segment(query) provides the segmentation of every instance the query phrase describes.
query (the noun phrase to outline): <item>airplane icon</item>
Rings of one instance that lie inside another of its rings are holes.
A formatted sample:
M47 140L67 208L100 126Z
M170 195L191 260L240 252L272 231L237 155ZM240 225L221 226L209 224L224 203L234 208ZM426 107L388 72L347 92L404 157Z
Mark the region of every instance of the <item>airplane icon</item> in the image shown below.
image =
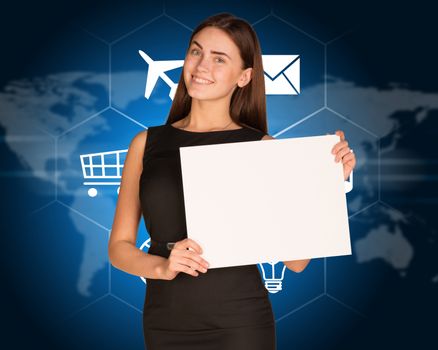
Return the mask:
M183 66L184 60L155 61L143 51L139 49L139 54L145 61L149 67L146 84L145 91L145 98L149 99L153 89L155 86L158 78L162 78L166 84L170 87L169 97L173 100L177 87L177 83L174 83L164 72L175 69Z

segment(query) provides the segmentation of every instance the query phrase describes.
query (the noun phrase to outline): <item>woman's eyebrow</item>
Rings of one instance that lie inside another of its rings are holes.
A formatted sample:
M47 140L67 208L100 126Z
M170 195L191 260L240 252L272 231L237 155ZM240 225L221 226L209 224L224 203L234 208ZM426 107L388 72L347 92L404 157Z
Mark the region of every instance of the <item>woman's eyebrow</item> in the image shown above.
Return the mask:
M231 60L231 57L227 54L223 52L215 51L211 51L211 53L216 54L223 55L227 57ZM204 48L195 40L193 40L192 43L196 44L198 46L202 49Z

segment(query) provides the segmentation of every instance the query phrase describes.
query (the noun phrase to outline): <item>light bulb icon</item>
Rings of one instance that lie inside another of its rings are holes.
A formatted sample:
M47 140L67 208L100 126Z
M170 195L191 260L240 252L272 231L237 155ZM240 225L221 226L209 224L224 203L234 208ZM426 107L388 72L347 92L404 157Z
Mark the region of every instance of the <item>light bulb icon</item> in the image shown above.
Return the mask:
M284 277L284 273L287 265L279 266L278 262L268 262L266 263L258 263L261 268L266 289L273 294L277 293L282 290L282 282Z
M139 249L142 250L146 251L150 248L151 244L151 238L148 238L147 240L143 242ZM144 277L140 276L140 278L146 285L146 279Z

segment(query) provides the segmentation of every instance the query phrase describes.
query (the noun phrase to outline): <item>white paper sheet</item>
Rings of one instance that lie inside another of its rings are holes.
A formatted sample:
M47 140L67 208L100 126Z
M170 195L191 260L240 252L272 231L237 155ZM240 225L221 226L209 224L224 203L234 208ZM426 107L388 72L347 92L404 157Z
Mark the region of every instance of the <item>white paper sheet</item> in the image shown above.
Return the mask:
M351 248L342 162L335 163L331 149L341 139L336 135L319 136L240 142L198 146L180 147L180 151L186 220L188 237L199 243L205 252L201 255L210 263L211 268L334 256L351 255Z

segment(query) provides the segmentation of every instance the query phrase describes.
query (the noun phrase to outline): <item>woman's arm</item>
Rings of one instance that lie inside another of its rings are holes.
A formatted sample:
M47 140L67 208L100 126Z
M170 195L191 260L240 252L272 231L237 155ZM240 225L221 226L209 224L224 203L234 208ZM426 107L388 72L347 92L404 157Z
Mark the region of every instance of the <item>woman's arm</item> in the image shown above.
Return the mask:
M141 209L139 197L139 181L142 170L142 165L143 155L147 137L147 131L142 131L135 136L131 142L124 164L115 214L108 246L108 252L110 261L113 266L128 273L152 279L164 279L163 268L167 259L156 255L149 254L136 247L136 242L139 224L141 216Z
M293 271L298 273L303 271L307 266L309 263L311 259L305 259L303 260L284 261L283 263L287 266L286 267L289 269Z

